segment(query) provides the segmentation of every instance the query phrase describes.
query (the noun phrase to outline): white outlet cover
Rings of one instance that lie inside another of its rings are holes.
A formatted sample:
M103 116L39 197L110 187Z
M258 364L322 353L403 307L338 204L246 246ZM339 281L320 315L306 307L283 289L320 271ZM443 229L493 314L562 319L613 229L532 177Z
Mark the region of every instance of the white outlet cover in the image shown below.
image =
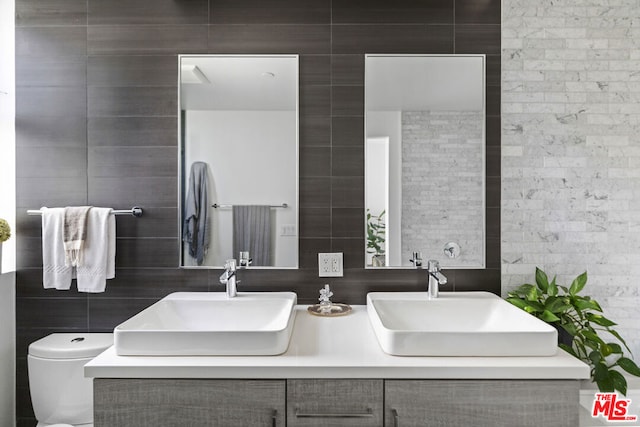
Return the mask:
M343 253L318 253L318 259L319 277L343 277Z

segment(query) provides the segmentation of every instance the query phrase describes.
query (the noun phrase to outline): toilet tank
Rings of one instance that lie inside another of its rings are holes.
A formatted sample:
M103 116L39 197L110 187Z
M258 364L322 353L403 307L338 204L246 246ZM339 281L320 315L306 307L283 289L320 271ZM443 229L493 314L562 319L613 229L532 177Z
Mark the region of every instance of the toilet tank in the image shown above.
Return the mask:
M93 394L92 379L84 377L84 365L113 344L113 333L54 333L34 342L29 346L28 363L29 385L33 408L36 417L39 422L50 424L60 423L75 424L84 424L93 422Z

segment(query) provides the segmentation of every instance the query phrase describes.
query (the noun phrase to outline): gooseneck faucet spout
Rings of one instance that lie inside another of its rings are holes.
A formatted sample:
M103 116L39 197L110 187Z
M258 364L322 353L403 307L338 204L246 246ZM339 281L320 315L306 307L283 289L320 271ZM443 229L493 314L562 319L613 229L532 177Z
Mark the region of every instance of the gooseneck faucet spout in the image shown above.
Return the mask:
M428 260L428 276L429 280L428 285L428 295L429 299L434 299L438 298L439 290L439 286L447 283L447 278L441 271L439 263L437 260Z
M226 261L225 266L224 265L225 270L220 277L220 283L226 285L226 294L228 298L232 298L237 296L237 278L236 273L237 269L236 260L234 259L230 259Z

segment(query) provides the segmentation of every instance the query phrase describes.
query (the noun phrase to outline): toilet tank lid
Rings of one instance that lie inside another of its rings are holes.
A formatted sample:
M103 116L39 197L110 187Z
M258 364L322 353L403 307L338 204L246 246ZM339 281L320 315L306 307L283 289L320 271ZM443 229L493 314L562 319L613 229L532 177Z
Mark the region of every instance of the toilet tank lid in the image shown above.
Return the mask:
M43 358L58 359L78 359L91 357L95 357L113 344L113 333L55 333L49 335L34 342L29 346L29 355Z

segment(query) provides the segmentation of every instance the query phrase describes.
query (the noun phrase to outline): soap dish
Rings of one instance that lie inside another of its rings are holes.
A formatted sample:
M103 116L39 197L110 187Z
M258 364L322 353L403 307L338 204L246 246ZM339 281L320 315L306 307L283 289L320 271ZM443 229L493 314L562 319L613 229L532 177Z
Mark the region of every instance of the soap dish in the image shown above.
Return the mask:
M323 307L322 308L320 304L316 304L308 307L308 312L314 315L324 317L334 317L346 315L352 311L352 307L350 305L339 303L331 303L331 305L329 308Z

